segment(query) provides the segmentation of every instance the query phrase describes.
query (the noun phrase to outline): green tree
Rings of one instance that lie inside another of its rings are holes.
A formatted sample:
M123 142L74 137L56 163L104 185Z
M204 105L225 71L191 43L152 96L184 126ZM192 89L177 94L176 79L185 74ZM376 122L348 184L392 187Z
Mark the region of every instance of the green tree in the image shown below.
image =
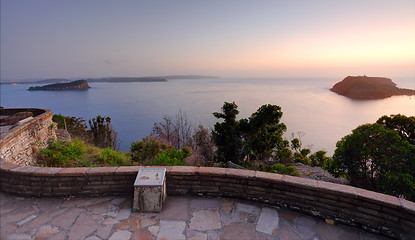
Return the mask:
M376 123L363 125L353 130L351 134L344 137L337 143L335 152L332 159L327 164L327 170L336 176L343 174L347 174L350 178L352 185L368 189L398 196L402 196L410 200L415 200L415 146L411 144L396 131L387 129L381 125Z
M247 152L253 157L258 160L268 160L271 156L274 150L282 149L284 144L282 136L286 129L286 125L279 122L283 114L280 107L276 105L266 104L268 105L262 105L256 112L252 114L248 121L245 120L241 120L241 131L244 132L244 140Z
M88 141L90 140L90 133L87 128L87 126L84 119L71 116L64 116L60 114L54 114L52 118L53 122L57 123L58 130L59 129L64 129L68 131L72 138L79 138Z
M221 112L216 112L212 114L218 119L223 119L223 122L218 122L214 125L214 129L212 132L212 138L214 142L217 147L217 156L219 161L224 162L230 161L239 163L241 158L242 146L242 141L239 124L235 117L240 113L237 109L238 106L234 102L230 103L229 102L225 102L221 109Z
M382 125L387 129L394 130L398 132L401 137L405 139L410 143L415 146L415 116L406 117L406 116L398 114L399 115L383 116L377 120L377 123Z

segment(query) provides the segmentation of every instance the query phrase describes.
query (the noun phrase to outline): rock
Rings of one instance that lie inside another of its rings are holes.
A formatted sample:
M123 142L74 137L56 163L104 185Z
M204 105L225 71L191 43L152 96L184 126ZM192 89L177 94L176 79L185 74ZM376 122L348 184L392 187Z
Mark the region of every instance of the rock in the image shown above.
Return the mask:
M71 140L71 136L67 130L63 129L56 129L55 132L56 135L58 140L68 142L72 141Z
M70 90L79 90L88 89L91 87L87 84L89 83L85 80L76 80L78 81L74 81L67 83L60 83L50 84L43 86L30 87L28 90L31 91L35 91L42 90L51 91Z
M387 78L378 77L356 76L348 76L340 82L336 83L330 90L338 94L354 99L381 99L386 98L397 95L415 95L415 90L407 89L397 88L395 83L391 79Z
M300 163L296 163L293 165L297 168L301 175L299 177L317 180L335 183L341 184L348 185L350 184L348 180L345 179L340 177L336 178L333 176L328 172L319 167L314 167L310 166Z

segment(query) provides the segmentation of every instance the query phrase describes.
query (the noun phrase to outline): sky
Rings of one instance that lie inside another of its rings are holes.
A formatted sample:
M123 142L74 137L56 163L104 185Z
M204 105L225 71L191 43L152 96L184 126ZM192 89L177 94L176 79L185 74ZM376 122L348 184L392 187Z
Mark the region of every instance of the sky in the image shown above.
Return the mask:
M415 77L415 1L411 0L277 0L248 1L244 0L219 0L199 1L189 0L159 1L57 0L1 0L0 51L0 80L126 76L133 77L184 74L196 74L226 77L343 77L350 75L360 75L392 77Z

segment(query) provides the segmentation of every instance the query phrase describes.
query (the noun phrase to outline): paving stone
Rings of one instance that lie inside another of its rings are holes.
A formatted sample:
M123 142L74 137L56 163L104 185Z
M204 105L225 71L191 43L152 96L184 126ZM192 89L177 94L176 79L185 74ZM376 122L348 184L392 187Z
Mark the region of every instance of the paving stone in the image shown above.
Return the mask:
M166 204L163 207L163 208L158 217L161 219L171 219L182 220L186 220L189 218L188 207L188 200L187 198L177 197L171 197L166 200Z
M130 221L126 220L120 223L116 226L114 227L113 231L121 230L125 230L129 228L129 222Z
M17 210L21 210L25 208L31 208L33 205L33 200L29 199L24 199L16 198L16 200L12 201L8 201L1 205L0 208L0 212L3 214L9 213L13 212Z
M91 212L95 214L101 214L108 213L110 210L110 204L107 202L100 202L102 203L98 203L92 204L87 206L87 209Z
M96 235L102 239L108 239L108 238L110 234L112 229L112 225L104 225L106 226L102 226L98 227L96 234Z
M222 227L221 222L219 211L216 209L211 209L209 210L200 210L194 213L193 216L190 221L189 227L196 230L203 231L217 229Z
M194 210L211 209L217 209L220 207L221 203L219 199L215 198L196 198L190 200L190 208Z
M32 220L21 226L19 230L18 231L19 233L23 233L28 231L29 230L37 229L38 228L48 222L52 220L51 219L48 215L40 215L42 216L38 216Z
M278 234L279 238L279 239L284 240L284 239L295 240L303 240L300 235L296 232L294 228L285 223L282 223ZM333 238L332 240L334 240Z
M188 238L195 236L198 232L199 234L199 232L193 229L191 229L187 227L185 231L185 235L187 239Z
M215 230L210 230L206 231L206 232L208 239L209 240L219 240L221 237L222 233L222 229L219 229Z
M118 206L126 200L126 198L116 198L111 200L111 204L114 205Z
M244 239L249 240L255 239L255 225L251 224L243 223L234 223L224 227L224 229L220 239L225 240L229 239L231 240L235 239L242 240Z
M122 230L114 232L110 238L108 239L111 240L117 240L126 239L130 239L131 235L131 232L125 230Z
M68 238L71 239L82 239L89 235L91 233L95 231L99 226L99 224L94 220L92 216L85 213L81 213L71 228L69 232Z
M229 215L221 215L222 220L222 224L225 226L226 225L228 225L237 221L235 219L233 216Z
M231 213L233 210L233 209L235 202L233 200L223 199L221 205L221 210L227 213Z
M260 213L261 209L258 207L254 205L243 203L237 202L236 205L236 210L242 212L249 213L247 214L258 216Z
M113 218L109 217L103 222L102 223L102 224L107 225L112 225L120 223L121 222Z
M62 228L68 230L72 225L75 221L75 220L84 210L77 208L72 208L70 209L69 209L65 212L53 218L52 223L54 225Z
M257 231L271 235L275 234L277 232L279 225L279 220L278 213L275 209L263 207L261 212L256 228Z
M7 240L32 240L32 239L31 235L25 234L12 234L8 236L4 239Z
M250 223L255 223L257 219L257 216L254 216L250 215L249 217L248 215L247 222Z
M18 228L16 224L10 224L12 223L4 224L1 221L0 230L0 239L6 239L6 237L13 233L15 233Z
M59 231L59 233L48 238L47 240L59 240L66 239L66 232L61 231L60 233Z
M247 216L247 214L243 212L241 212L241 214L240 212L238 216L239 220L244 221L246 220Z
M131 240L154 240L154 238L150 232L146 230L139 230L137 231L132 235Z
M349 227L345 226L341 226L341 227L337 225L328 224L324 222L319 222L316 226L318 232L323 240L340 239L358 239L359 235L356 229Z
M58 233L59 233L59 229L57 227L53 227L49 225L44 225L40 227L36 234L35 239L38 240L44 240Z
M360 231L360 240L388 240L389 238L382 236L366 232L367 231Z
M301 226L297 226L298 230L299 233L302 238L307 239L311 239L317 235L315 226L307 226L299 225Z
M164 220L160 220L160 229L158 235L158 240L167 240L171 239L174 240L178 240L185 239L185 235L183 233L186 227L186 222L184 221L176 221Z
M200 233L200 232L198 233L192 237L188 238L188 240L207 240L207 235L204 233Z
M36 218L38 216L34 214L32 215L31 215L25 218L18 222L17 221L17 226L19 227Z
M157 236L159 231L159 226L157 225L152 226L148 227L148 230L152 235Z
M301 226L314 226L316 224L316 220L311 217L307 216L301 216L296 219L295 224Z
M281 218L282 218L291 223L293 223L297 218L299 216L298 213L294 213L294 212L282 209L279 209L278 211L280 219Z
M12 213L8 214L4 214L0 215L0 220L2 225L7 223L11 223L21 221L29 217L30 216L37 216L33 214L37 213L37 211L33 208L25 208L23 210L13 214ZM21 223L20 225L22 225Z
M96 236L92 236L90 237L83 239L85 240L102 240L98 237Z
M58 199L42 199L38 201L37 202L37 207L42 211L49 212L56 211L59 207L60 203L61 205L62 200Z
M119 205L119 209L132 209L132 197L131 199L127 199L124 201Z
M136 231L136 230L145 228L152 225L154 225L158 222L156 220L152 219L137 217L132 217L129 219L130 227L130 231Z
M115 219L120 221L123 220L127 219L130 215L131 213L131 209L123 209L116 215Z

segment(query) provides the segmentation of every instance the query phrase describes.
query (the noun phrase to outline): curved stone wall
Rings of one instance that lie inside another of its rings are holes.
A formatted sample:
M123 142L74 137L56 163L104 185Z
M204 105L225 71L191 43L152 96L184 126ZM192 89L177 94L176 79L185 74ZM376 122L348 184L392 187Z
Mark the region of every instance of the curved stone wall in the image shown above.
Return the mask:
M7 161L16 163L22 165L28 165L33 164L33 153L37 146L33 144L47 144L48 139L57 137L56 136L53 129L52 115L53 116L51 111L47 109L27 108L12 108L7 109L1 109L1 115L10 115L19 112L32 112L34 117L33 119L21 125L16 126L9 131L1 134L0 143L0 157L8 160Z
M256 171L233 169L183 166L185 167L167 167L167 195L203 195L217 197L232 197L257 201L278 207L288 208L341 223L356 226L391 237L398 239L412 239L415 234L415 203L388 195L373 192L349 186L289 176ZM45 168L30 166L22 166L0 159L0 183L1 191L11 194L34 197L51 197L123 195L133 195L133 184L137 173L140 167L135 166L127 167L68 168Z

